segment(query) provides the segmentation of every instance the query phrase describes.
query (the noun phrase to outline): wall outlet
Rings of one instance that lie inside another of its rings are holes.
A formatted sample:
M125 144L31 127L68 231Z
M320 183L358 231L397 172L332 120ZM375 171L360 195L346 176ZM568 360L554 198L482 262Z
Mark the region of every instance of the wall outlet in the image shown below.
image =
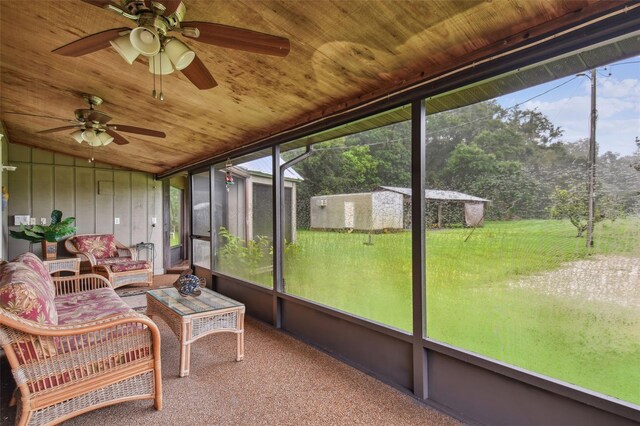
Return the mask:
M115 219L114 217L114 223L115 225L119 225L120 223L120 218L116 217Z
M30 223L30 216L28 215L15 215L14 218L14 226L27 225L31 224Z
M31 217L29 220L29 224L32 225L36 225L36 219L35 217Z
M40 218L40 221L41 225L46 225L47 221L47 219L45 218Z

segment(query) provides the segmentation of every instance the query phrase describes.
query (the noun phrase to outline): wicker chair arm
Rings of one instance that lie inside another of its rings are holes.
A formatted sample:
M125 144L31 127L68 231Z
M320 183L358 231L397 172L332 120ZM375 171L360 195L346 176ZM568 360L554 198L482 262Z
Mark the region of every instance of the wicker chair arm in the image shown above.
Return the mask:
M125 324L129 324L138 323L146 326L153 331L158 332L155 323L145 315L132 311L124 313L111 315L100 319L66 325L52 325L42 324L27 320L3 310L0 313L0 324L19 331L36 336L48 336L57 337L78 335ZM0 341L0 345L5 343Z
M86 274L77 276L54 277L53 281L56 288L56 295L70 294L103 288L110 288L111 286L108 280L99 275L93 274Z
M100 381L103 376L113 372L121 371L125 367L141 369L150 369L155 362L159 368L160 356L160 336L156 325L146 316L133 312L129 312L83 323L59 326L51 325L37 325L10 314L0 316L0 344L5 350L15 378L24 399L30 394L43 395L57 392L58 388L67 390L75 386L81 387L87 384Z
M80 252L76 253L76 257L80 257L82 263L82 261L87 261L89 262L91 266L95 266L97 263L97 261L94 255L88 252Z
M136 248L132 248L126 247L118 243L117 249L119 258L120 257L128 257L132 259L133 260L137 260L137 253L135 249Z
M133 260L137 260L137 253L135 249L126 248L124 249L119 248L118 251L118 255L119 257L130 258Z
M96 258L91 253L87 252L83 252L78 250L74 243L75 237L69 237L64 243L65 249L71 254L81 259L81 261L89 261L92 267L96 264Z

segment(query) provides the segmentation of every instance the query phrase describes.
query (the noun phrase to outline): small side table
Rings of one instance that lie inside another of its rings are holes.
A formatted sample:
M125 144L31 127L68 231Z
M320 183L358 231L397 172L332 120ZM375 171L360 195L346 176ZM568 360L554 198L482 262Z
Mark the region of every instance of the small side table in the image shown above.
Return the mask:
M54 260L47 260L43 261L44 265L47 267L48 271L51 275L55 274L59 276L59 272L72 272L75 276L79 275L81 258L59 258Z
M146 291L147 307L146 315L153 318L160 317L166 322L179 339L181 348L180 357L180 377L189 376L191 344L202 337L214 333L232 333L237 335L236 352L236 361L241 361L244 357L244 326L245 306L241 303L206 288L201 288L201 296L181 296L176 288L171 287Z
M155 247L154 243L148 242L141 242L134 245L137 253L137 260L144 260L139 257L141 250L146 250L146 259L147 261L151 260L152 264L152 270L155 274Z

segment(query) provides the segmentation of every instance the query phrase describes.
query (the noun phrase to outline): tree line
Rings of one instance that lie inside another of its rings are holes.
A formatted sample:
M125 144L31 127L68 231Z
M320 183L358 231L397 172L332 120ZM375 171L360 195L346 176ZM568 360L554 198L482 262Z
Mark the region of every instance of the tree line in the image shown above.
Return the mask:
M494 99L449 111L426 116L426 186L430 189L452 190L492 200L484 215L489 220L560 217L568 213L561 205L569 199L580 207L586 193L588 140L563 141L563 130L539 111L519 108L503 108ZM298 227L309 227L309 200L311 196L373 191L378 185L410 187L411 169L410 125L408 121L373 129L315 145L312 155L294 167L305 179L298 186ZM597 160L597 200L599 219L640 212L640 144L635 154L623 156L610 152L600 153ZM297 152L284 153L287 160Z

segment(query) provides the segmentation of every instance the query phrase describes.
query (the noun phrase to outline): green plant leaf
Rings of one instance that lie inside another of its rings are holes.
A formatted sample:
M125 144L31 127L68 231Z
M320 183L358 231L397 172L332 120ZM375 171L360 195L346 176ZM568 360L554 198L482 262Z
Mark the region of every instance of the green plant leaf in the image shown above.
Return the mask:
M70 225L75 221L75 217L68 217L60 222L59 225Z
M14 238L27 240L31 242L38 242L44 240L51 242L57 242L76 232L76 228L71 224L75 221L75 217L71 217L61 220L62 216L62 212L58 210L53 210L51 214L51 224L47 226L47 225L20 226L20 232L15 231L11 231L10 235Z
M34 232L33 229L29 229L25 228L23 232L28 236L32 237L33 238L37 238L42 239L43 237L43 233L39 232Z
M38 225L34 225L29 228L25 228L35 233L43 234L43 233L47 231L48 227L46 226Z
M62 212L59 210L53 210L51 214L51 225L54 225L59 223L62 217Z
M19 232L11 230L10 229L10 233L11 237L18 239L21 239L29 241L33 243L37 242L42 241L42 237L33 237L28 235L23 231Z

